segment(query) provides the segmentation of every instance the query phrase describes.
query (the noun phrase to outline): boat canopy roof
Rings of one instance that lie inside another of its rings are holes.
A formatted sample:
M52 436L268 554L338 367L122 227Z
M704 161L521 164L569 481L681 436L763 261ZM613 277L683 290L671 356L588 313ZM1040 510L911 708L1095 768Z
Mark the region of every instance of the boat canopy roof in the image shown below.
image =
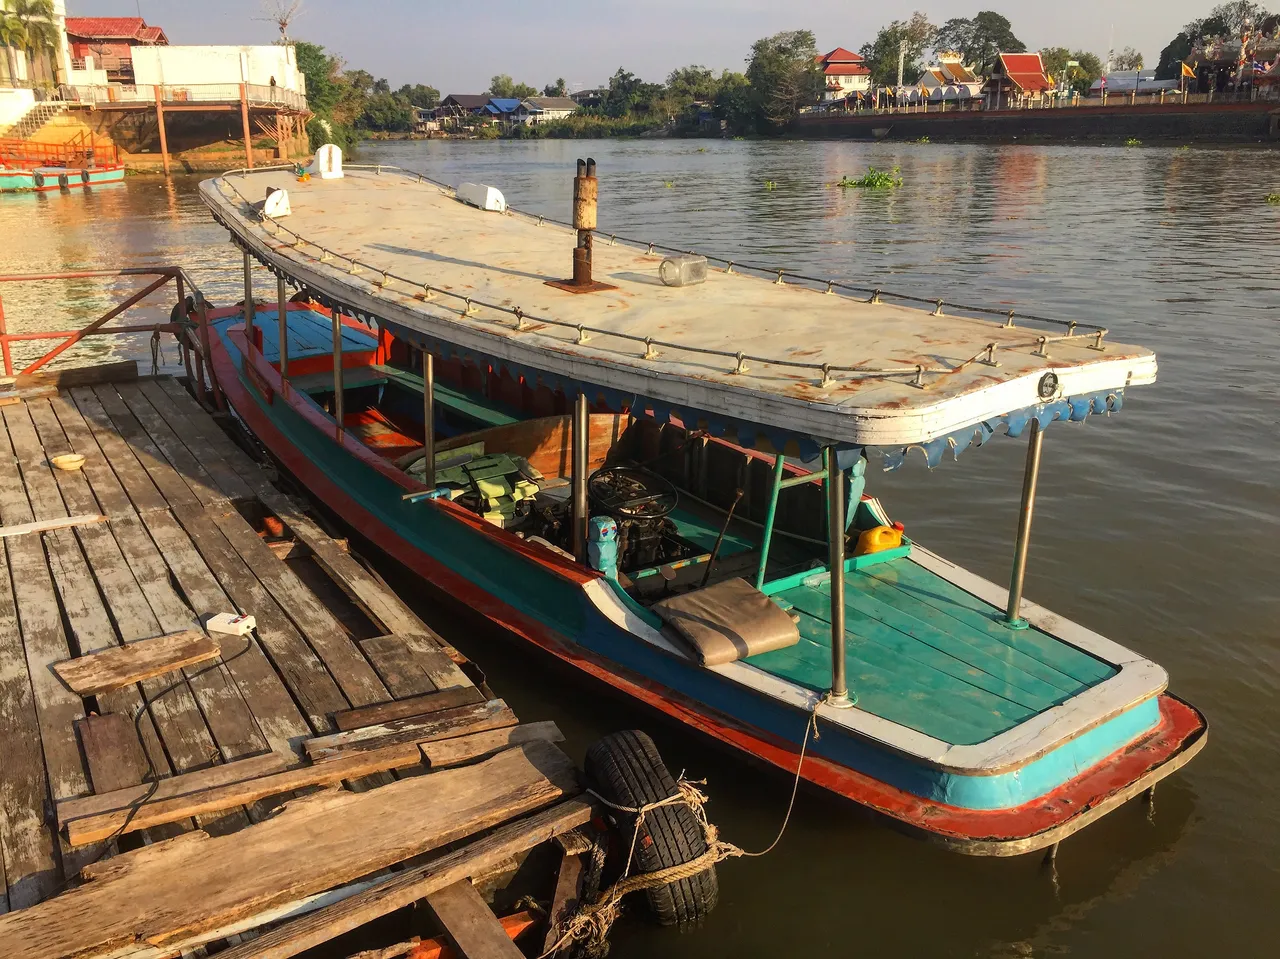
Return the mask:
M594 279L615 288L577 294L546 284L569 276L576 231L534 215L482 211L458 201L448 188L391 168L347 168L343 178L300 182L287 170L234 173L202 183L202 196L216 217L251 254L333 304L378 321L421 345L487 358L551 387L586 388L598 402L677 417L747 444L807 456L819 444L881 448L894 464L912 447L921 447L932 466L947 450L957 452L1000 431L1017 435L1030 420L1074 419L1119 409L1125 388L1155 381L1155 354L1111 341L1103 328L924 301L931 309L888 301L890 294L850 295L850 288L780 272L770 280L721 259L702 284L669 288L658 278L663 253L595 234ZM288 189L291 213L280 220L264 219L251 205L273 188Z

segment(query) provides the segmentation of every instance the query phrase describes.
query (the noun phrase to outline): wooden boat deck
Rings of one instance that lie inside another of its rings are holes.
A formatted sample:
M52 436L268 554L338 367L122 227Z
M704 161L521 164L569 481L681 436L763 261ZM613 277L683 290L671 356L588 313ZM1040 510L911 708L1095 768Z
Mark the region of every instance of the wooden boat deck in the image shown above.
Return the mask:
M846 573L845 606L846 661L850 685L862 709L954 745L982 743L1116 674L1115 668L1035 627L1015 631L1000 624L998 610L904 556ZM796 612L802 640L795 646L751 657L747 663L821 693L830 684L830 581L823 575L776 592L772 598Z
M347 792L362 792L425 771L417 739L400 740L396 761L348 742L388 715L415 716L412 699L437 692L501 713L505 706L461 669L465 662L367 569L306 517L175 380L159 378L79 387L0 405L0 700L0 913L34 917L92 861L202 829L214 838L266 821L273 806L316 785L347 780ZM49 813L72 800L136 786L149 779L148 759L160 777L233 771L256 763L298 774L299 787L195 815L165 817L144 829L76 846ZM256 638L219 635L222 657L91 696L78 695L51 668L62 661L201 626L209 614L247 612L256 617ZM316 777L303 757L323 748L361 757L345 776ZM50 458L70 451L86 456L80 472L55 469ZM352 835L386 827L346 808ZM88 918L104 927L114 921L105 907ZM0 942L16 943L13 929L0 928ZM515 726L508 710L499 739ZM57 528L23 532L25 523ZM289 860L289 846L275 852Z

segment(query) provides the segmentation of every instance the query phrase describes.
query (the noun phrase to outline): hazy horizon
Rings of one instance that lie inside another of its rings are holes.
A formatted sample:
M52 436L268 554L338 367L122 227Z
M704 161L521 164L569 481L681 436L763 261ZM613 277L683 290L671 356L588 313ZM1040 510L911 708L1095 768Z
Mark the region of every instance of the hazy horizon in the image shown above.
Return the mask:
M379 0L357 7L331 0L304 0L289 33L291 39L319 43L346 61L347 67L364 69L397 87L405 83L427 83L443 94L484 92L492 75L503 74L540 87L562 76L572 90L602 85L620 66L651 82L662 80L675 68L696 63L715 69L743 70L752 42L781 30L810 29L823 51L839 46L856 50L890 20L907 18L918 8L938 24L953 17L971 17L981 9L994 9L1010 18L1015 35L1032 50L1056 46L1092 51L1105 60L1109 45L1117 51L1131 45L1142 53L1147 67L1155 67L1161 51L1186 22L1206 15L1214 0L1170 0L1162 4L1116 4L1092 0L1023 12L995 2L966 6L922 1L895 8L868 4L856 9L834 0L801 0L780 10L778 4L754 0L728 3L723 0L654 0L644 6L612 0L562 3L541 11L509 0L490 0L478 15L461 4L422 0ZM263 0L218 0L216 6L169 0L67 0L70 16L142 16L151 25L163 27L172 44L258 44L274 42L280 36Z

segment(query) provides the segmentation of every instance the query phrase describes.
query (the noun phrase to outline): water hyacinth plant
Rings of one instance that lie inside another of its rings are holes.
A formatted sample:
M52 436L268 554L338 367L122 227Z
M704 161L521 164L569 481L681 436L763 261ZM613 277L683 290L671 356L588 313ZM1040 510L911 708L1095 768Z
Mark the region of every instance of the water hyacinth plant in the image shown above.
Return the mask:
M1280 192L1273 192L1266 196L1265 200L1268 204L1275 205L1280 205Z
M833 185L842 188L879 189L892 189L902 186L903 182L899 168L895 167L890 171L886 172L869 166L867 172L861 177L854 180L845 175Z

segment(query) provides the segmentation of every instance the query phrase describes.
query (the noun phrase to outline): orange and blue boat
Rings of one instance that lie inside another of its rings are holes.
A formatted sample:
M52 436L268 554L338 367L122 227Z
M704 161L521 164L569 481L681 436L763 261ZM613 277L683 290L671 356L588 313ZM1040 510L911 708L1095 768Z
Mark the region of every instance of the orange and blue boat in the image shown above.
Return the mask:
M14 138L0 138L0 193L45 192L93 187L123 181L125 173L114 143L110 148L111 160L105 160L105 149L90 136L69 144L42 144Z
M1151 351L1113 341L1104 327L919 299L623 241L596 229L594 164L580 164L570 225L509 210L497 189L468 183L452 189L394 168L335 168L302 182L290 168L235 172L201 184L203 200L244 252L246 299L238 308L197 310L220 392L275 459L338 518L419 576L560 661L710 738L885 815L893 824L967 854L1013 855L1049 847L1174 773L1205 745L1208 724L1198 710L1169 692L1166 670L1135 651L1022 598L1042 444L1049 426L1110 417L1158 373ZM871 463L891 469L916 460L931 467L1002 436L1027 442L1027 468L1010 585L993 584L925 548L868 488ZM251 266L256 260L277 278L268 299L255 294Z

